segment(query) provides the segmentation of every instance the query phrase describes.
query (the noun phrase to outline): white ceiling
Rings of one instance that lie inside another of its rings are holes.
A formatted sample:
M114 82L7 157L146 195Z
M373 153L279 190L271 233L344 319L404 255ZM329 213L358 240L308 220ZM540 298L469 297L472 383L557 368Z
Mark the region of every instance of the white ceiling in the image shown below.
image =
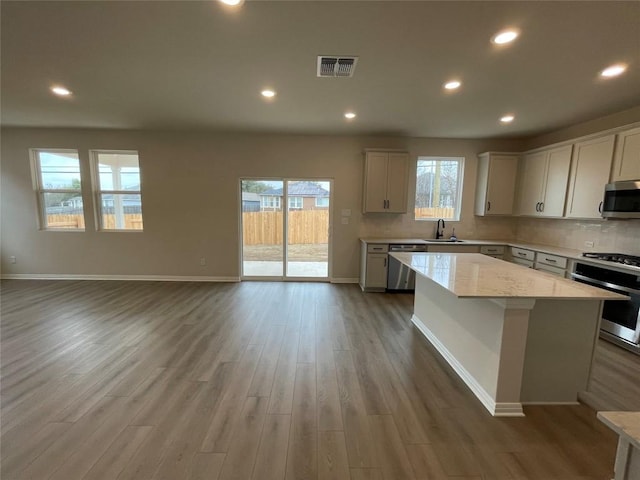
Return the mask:
M81 127L180 129L328 134L382 134L433 137L529 136L640 105L640 2L432 1L249 1L238 11L231 11L214 1L5 1L1 1L2 126ZM316 78L316 55L355 55L360 57L353 79ZM498 48L490 43L490 37L504 27L518 27L522 36L511 46ZM598 78L598 72L616 61L630 64L626 75L605 81ZM71 99L53 97L48 88L59 82L75 92ZM442 84L455 76L464 82L457 94L444 94ZM268 85L279 93L273 102L264 101L259 92ZM516 121L507 127L498 123L500 115L515 112ZM359 116L352 122L345 121L342 114L352 108Z

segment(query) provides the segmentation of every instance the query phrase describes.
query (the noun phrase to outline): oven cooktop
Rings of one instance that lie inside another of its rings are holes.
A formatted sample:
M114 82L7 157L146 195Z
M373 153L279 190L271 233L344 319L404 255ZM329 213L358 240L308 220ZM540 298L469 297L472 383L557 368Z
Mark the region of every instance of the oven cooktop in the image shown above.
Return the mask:
M640 267L640 256L635 256L616 253L605 253L591 252L587 252L582 254L583 257L606 261L613 262L636 267Z

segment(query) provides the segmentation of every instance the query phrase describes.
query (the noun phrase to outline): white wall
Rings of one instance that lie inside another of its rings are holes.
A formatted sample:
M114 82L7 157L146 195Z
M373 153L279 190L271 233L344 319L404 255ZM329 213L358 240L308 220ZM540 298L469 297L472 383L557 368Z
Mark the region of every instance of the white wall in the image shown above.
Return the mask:
M1 253L3 274L148 275L239 277L239 216L238 179L243 176L334 178L332 277L337 278L356 278L359 270L358 237L392 235L433 237L433 222L415 222L411 215L361 215L363 149L379 147L409 149L415 174L415 158L420 155L448 155L466 157L462 218L455 229L459 237L515 237L515 223L507 219L480 219L473 216L477 153L488 150L519 150L523 142L516 140L464 140L334 136L302 136L184 132L117 131L107 130L4 128L2 132L1 198ZM92 212L93 199L88 188L88 149L119 149L139 151L142 176L144 232L96 232L93 216L88 214L86 232L53 232L37 230L36 199L31 180L28 148L78 148L85 174L83 178L85 210ZM340 211L347 208L353 212L349 226L340 224ZM414 183L410 180L410 208L413 204ZM7 263L10 255L16 256L17 264ZM199 266L200 257L207 258L207 266Z

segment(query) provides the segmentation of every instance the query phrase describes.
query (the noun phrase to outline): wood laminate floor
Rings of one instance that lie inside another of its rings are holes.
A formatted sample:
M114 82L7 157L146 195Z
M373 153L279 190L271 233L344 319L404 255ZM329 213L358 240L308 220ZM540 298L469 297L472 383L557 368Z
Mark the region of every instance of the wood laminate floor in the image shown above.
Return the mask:
M553 406L525 407L525 418L492 418L410 322L413 296L404 294L363 294L357 286L310 283L239 283L231 284L136 282L4 281L2 285L1 480L200 479L334 479L338 480L471 479L600 480L611 479L617 438L587 406Z

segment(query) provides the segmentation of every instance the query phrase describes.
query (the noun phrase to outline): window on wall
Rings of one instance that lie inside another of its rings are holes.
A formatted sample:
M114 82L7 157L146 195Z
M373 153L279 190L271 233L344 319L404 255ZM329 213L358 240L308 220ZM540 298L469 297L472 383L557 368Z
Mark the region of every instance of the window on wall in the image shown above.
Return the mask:
M138 153L134 151L91 151L92 164L95 182L96 203L99 214L99 227L103 230L143 230L141 182Z
M85 224L80 163L77 150L55 150L33 149L31 153L33 165L34 186L38 196L38 200L40 223L41 229L60 230L84 230Z
M261 207L264 209L279 209L281 204L280 201L280 197L276 196L261 196Z
M418 157L417 163L416 178L415 219L420 220L444 219L459 220L460 215L462 192L462 183L464 158L456 157Z
M303 198L301 197L288 197L288 201L289 209L302 209L303 207Z
M329 197L316 197L315 204L316 207L328 207L329 205Z

